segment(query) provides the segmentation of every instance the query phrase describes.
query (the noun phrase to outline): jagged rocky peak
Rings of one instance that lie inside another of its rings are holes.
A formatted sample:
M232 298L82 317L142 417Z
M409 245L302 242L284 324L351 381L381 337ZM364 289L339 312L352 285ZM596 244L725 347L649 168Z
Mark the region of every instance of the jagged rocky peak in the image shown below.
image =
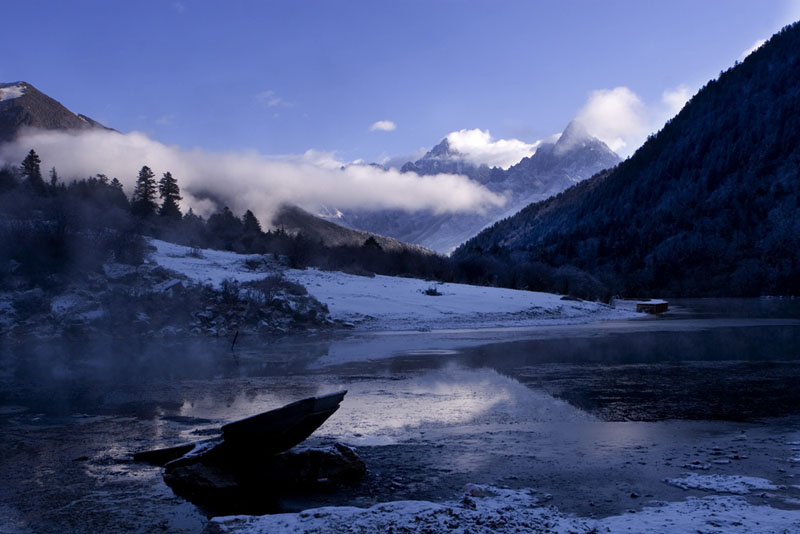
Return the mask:
M108 129L101 124L84 115L76 114L65 107L60 103L39 91L31 84L23 81L8 83L0 83L0 142L13 140L24 127L52 130L82 130L96 128Z
M451 147L449 142L447 138L444 138L441 142L432 148L422 159L443 158L447 158L457 156L459 155L459 152Z
M577 120L572 120L567 126L552 148L554 155L561 156L578 151L585 152L599 152L607 158L617 159L617 155L601 140L591 135L583 124Z
M557 148L561 147L561 149L565 151L576 146L595 140L595 138L591 136L583 124L574 118L564 130L555 144Z
M464 155L453 148L446 137L440 143L435 146L421 158L414 162L408 162L401 167L401 172L414 172L421 175L427 175L443 173L458 174L463 174L482 182L482 177L490 171L487 165L477 165L467 160Z

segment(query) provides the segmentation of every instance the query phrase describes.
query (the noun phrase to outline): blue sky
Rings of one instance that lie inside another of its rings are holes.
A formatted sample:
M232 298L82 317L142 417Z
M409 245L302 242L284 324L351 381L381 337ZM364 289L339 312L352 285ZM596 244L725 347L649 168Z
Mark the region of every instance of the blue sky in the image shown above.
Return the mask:
M656 127L668 112L665 96L678 92L688 96L740 57L744 51L800 16L800 2L787 0L621 1L370 1L264 2L250 1L44 1L3 2L5 52L0 63L0 81L26 80L72 109L123 132L138 130L163 143L215 151L255 150L263 154L300 154L308 150L335 151L340 159L376 161L432 146L448 133L462 129L488 129L494 139L515 138L530 143L560 131L595 96L612 100L594 119L607 117L621 97L640 114L638 128ZM369 129L376 121L392 121L395 130Z

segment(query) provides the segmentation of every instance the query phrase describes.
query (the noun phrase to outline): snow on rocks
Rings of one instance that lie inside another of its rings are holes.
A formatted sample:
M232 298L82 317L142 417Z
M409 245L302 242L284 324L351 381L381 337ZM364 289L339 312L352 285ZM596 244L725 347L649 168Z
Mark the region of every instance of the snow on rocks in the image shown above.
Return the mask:
M0 102L17 98L23 96L25 93L25 89L24 84L19 84L0 85Z
M328 306L333 319L368 330L419 330L457 328L483 328L586 323L599 320L620 319L642 316L634 312L614 309L604 304L577 300L565 300L554 294L459 284L438 283L412 278L381 276L368 277L308 268L304 270L284 269L285 278L305 286L309 294ZM266 275L264 268L275 271L283 269L278 263L259 255L242 255L227 251L204 250L189 255L187 247L151 239L155 251L151 258L160 265L183 274L194 281L219 285L225 278L245 282L260 279ZM251 265L260 262L264 267L252 270ZM430 291L436 289L437 296Z
M700 475L696 473L688 473L680 478L665 479L665 482L683 489L697 489L725 493L729 493L745 495L755 490L777 490L779 488L768 480L762 478L736 475Z
M566 515L553 506L544 506L531 490L514 490L470 484L460 500L441 503L422 501L402 501L383 503L368 508L344 507L324 507L296 513L261 516L241 516L219 517L213 520L223 532L248 533L296 534L317 532L336 533L367 532L468 532L476 534L530 532L545 532L560 533L577 532L722 533L752 532L767 533L797 532L800 527L800 510L781 510L766 506L751 505L743 497L720 497L692 498L679 502L656 502L636 513L629 513L598 519Z

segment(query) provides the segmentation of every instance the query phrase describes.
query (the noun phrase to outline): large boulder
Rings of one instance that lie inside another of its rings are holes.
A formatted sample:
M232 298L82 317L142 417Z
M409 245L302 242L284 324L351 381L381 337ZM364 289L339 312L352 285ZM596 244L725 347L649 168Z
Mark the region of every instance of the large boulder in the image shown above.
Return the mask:
M258 456L222 455L206 455L198 462L167 464L163 478L176 494L205 509L211 514L263 513L274 509L278 498L293 495L307 495L331 489L337 486L356 483L366 474L366 465L352 449L342 444L337 443L329 447L319 448L297 448L275 455Z

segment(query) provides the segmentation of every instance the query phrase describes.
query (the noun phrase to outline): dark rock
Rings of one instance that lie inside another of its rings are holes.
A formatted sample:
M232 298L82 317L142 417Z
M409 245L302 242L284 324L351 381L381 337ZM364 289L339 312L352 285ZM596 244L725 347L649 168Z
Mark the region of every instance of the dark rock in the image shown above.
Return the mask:
M206 454L197 463L180 463L168 464L163 478L176 494L205 509L212 514L261 513L270 509L278 498L290 495L305 495L329 489L339 485L357 483L366 474L366 466L350 447L337 443L329 447L319 448L294 449L275 455L262 456L254 455Z

